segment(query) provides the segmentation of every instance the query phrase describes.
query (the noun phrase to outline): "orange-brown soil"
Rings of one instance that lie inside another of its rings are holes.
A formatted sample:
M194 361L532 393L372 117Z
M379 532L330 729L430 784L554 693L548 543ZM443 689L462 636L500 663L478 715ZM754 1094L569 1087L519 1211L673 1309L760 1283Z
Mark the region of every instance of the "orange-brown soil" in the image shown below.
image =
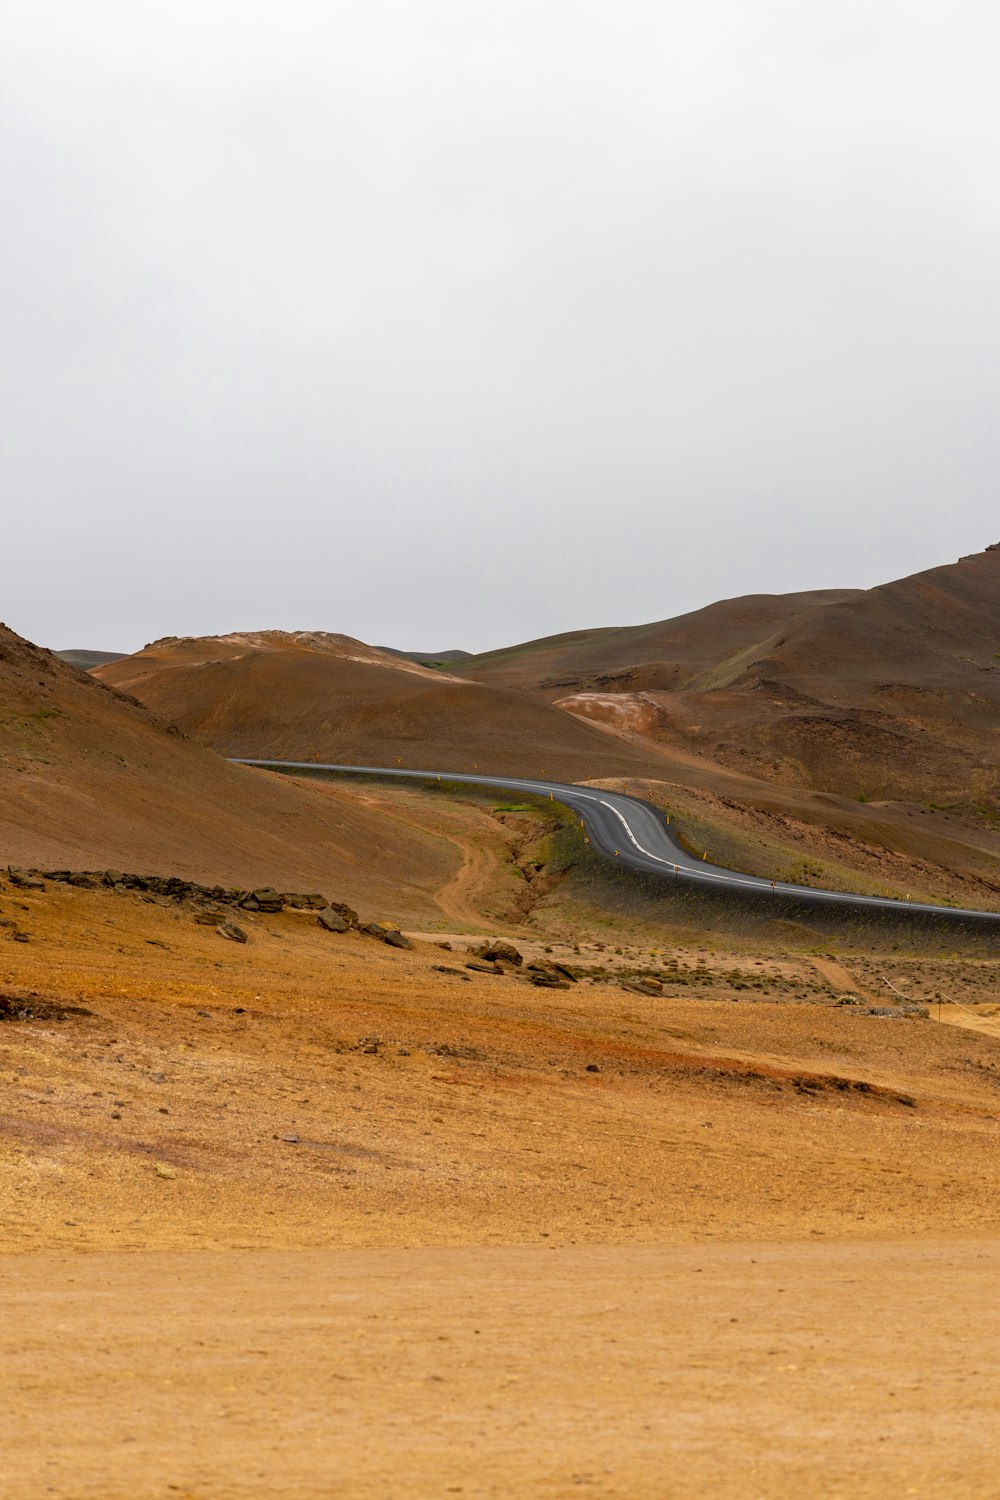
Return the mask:
M206 638L158 641L139 653L98 668L94 676L139 698L159 715L225 755L471 771L475 769L509 775L575 776L637 772L654 764L656 759L529 695L431 670L341 636L267 631Z
M996 1016L995 966L983 959L842 953L831 959L754 944L659 946L522 936L525 957L569 963L581 977L565 990L536 990L523 975L468 971L462 935L415 936L412 951L322 930L313 912L239 913L248 944L229 943L182 903L53 884L28 892L1 884L0 990L24 1018L0 1021L3 1132L0 1136L0 1346L9 1435L0 1464L0 1494L60 1497L410 1495L878 1495L991 1496L996 1460L989 1423L999 1394L995 1284L1000 1243L1000 1035L923 1020L875 1016L839 1001L844 982L895 1005L946 990L945 1018ZM664 977L662 995L622 988L652 969Z
M996 1495L1000 1242L947 1238L802 1244L273 1251L16 1256L0 1261L0 1385L7 1419L0 1478L5 1494L71 1500L325 1500L333 1494L352 1500L599 1496L614 1500L783 1500L789 1496L867 1500L914 1496L932 1500L991 1500Z
M990 550L954 565L867 591L833 591L728 601L659 625L577 633L463 661L460 676L432 671L340 636L262 632L198 640L167 640L97 670L99 676L136 694L160 714L224 753L552 776L569 780L630 781L656 797L658 782L695 843L708 833L717 861L779 880L991 908L1000 904L1000 667L991 646L1000 640L1000 550Z
M787 786L809 786L856 797L983 805L1000 812L1000 778L997 736L1000 729L1000 552L1000 546L949 565L865 591L834 591L728 600L674 620L625 629L586 631L534 642L463 661L463 676L539 695L590 721L600 721L633 743L644 739L695 750L713 760Z

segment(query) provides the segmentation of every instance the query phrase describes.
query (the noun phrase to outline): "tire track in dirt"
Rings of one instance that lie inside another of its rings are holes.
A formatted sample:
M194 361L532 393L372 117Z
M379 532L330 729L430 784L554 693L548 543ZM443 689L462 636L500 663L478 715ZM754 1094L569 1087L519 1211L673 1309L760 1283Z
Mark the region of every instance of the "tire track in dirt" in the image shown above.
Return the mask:
M414 808L401 800L385 799L369 794L358 799L365 804L391 813L394 819L415 830L447 842L461 857L459 869L432 892L432 898L444 916L459 923L481 926L487 919L478 900L491 889L494 875L502 869L508 853L494 819L471 804L463 804L462 812L482 829L482 839L463 834L453 826L443 827L438 808L429 811L426 817L420 817ZM491 838L498 847L493 851L487 846Z

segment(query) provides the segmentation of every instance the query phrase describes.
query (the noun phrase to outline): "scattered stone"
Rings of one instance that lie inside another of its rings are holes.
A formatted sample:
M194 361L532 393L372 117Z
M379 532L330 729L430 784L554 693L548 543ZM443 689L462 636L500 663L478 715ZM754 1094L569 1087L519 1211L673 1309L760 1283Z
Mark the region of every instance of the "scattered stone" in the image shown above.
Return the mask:
M217 925L216 930L219 935L236 942L245 944L248 940L246 932L232 922L226 921Z
M440 941L435 945L439 948L446 951L452 951L452 944L447 941Z
M35 996L26 999L0 994L0 1021L61 1020L71 1016L89 1017L94 1013L81 1006L71 1006L41 999Z
M555 961L545 960L530 963L527 967L528 974L544 973L551 974L565 979L572 983L577 983L577 975L572 969Z
M399 931L389 930L384 933L383 941L388 945L402 949L412 949L414 945L411 940Z
M486 963L474 960L466 963L465 968L477 972L494 975L501 975L505 972L498 964L492 963Z
M282 1135L281 1140L286 1143L293 1144L299 1143L300 1137L296 1134L291 1133Z
M209 926L217 926L224 917L223 911L214 911L210 909L199 909L194 912L194 919L197 924Z
M343 933L349 931L351 924L334 908L328 907L318 913L317 921L325 930L335 933Z
M598 1064L590 1063L586 1065L586 1071L592 1073L599 1073L601 1070Z
M178 1175L177 1171L171 1166L158 1162L155 1166L155 1172L158 1178L166 1180L176 1180Z
M622 988L630 992L647 996L655 996L662 995L663 986L660 981L649 979L641 979L636 981L627 981L623 983Z
M929 1017L929 1011L925 1006L911 1005L885 1006L870 1006L863 1009L862 1014L879 1017L901 1019L925 1019Z
M535 987L569 989L569 982L553 972L539 971L530 974L531 982Z
M74 872L68 878L67 883L74 887L86 889L93 889L102 883L99 878L86 872Z
M284 904L294 909L304 909L323 910L329 906L329 902L324 895L317 893L300 894L296 893L283 893Z
M262 887L248 893L239 903L241 908L249 910L273 913L282 911L284 904L283 898L274 888Z
M401 1046L397 1051L397 1055L401 1057L408 1057L411 1055L409 1050Z
M512 944L499 940L485 943L469 951L485 961L506 963L519 967L523 962L523 956Z
M12 933L12 940L19 943L28 943L30 940L30 935L22 931L16 931Z

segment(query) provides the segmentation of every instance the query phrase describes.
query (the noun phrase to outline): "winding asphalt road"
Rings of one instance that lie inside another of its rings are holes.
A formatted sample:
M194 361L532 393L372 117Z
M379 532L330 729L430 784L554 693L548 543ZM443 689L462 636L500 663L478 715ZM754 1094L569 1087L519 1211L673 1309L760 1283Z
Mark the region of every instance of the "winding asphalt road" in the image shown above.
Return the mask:
M583 820L585 833L593 847L603 855L633 870L764 900L781 897L812 906L837 906L859 911L915 915L1000 926L1000 913L836 892L750 876L710 864L687 851L673 835L662 810L629 795L554 781L447 772L258 759L233 758L237 763L255 768L283 772L332 772L420 781L479 785L551 798L575 812Z

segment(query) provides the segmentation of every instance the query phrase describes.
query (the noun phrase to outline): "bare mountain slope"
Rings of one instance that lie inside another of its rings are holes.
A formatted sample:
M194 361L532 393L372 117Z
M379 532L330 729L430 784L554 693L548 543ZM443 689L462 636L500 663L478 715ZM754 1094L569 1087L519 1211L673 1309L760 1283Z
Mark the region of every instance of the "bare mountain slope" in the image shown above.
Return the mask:
M556 638L463 663L463 672L482 681L515 682L577 715L599 722L630 739L678 746L782 783L814 786L855 796L1000 804L1000 548L991 548L952 564L866 590L734 599L658 625Z
M552 697L572 688L580 690L627 686L631 691L681 689L767 645L798 622L831 604L850 601L859 591L833 590L784 595L756 595L722 601L682 616L641 626L615 627L572 632L469 658L462 663L463 675L481 681L539 691Z
M426 839L363 808L350 797L236 767L169 728L146 709L0 626L0 864L99 869L107 867L231 884L281 883L286 889L319 889L394 915L405 888L433 886L435 853Z
M99 678L137 696L162 716L226 755L404 765L528 775L545 773L572 779L651 771L658 762L650 751L632 747L529 695L436 671L341 636L256 632L221 637L158 641L133 656L97 669Z

